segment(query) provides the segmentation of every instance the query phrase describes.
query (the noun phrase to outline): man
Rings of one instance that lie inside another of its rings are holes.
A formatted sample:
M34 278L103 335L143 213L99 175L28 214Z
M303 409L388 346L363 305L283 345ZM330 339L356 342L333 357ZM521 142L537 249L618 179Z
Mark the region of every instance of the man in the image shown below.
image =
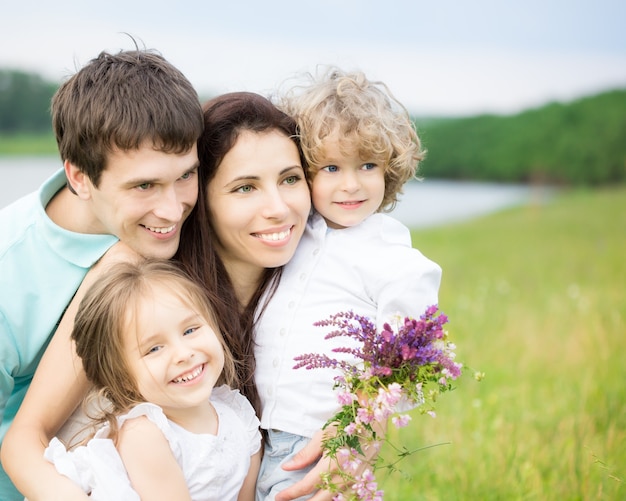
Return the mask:
M198 162L196 144L203 127L202 110L193 86L180 72L158 54L148 51L134 50L115 54L101 53L61 86L52 100L52 120L64 168L47 180L40 189L0 211L0 230L3 236L0 245L0 440L4 437L24 397L43 354L65 311L88 271L107 253L112 254L122 244L131 252L146 257L171 258L178 248L181 226L196 203ZM0 473L0 500L23 499L2 469ZM16 451L3 449L3 462L15 459Z

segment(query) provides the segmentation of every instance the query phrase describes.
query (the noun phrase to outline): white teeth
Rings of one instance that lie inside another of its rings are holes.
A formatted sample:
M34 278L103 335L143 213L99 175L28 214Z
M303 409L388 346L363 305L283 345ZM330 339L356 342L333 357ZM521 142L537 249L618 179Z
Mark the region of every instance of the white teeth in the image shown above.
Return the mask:
M178 383L187 382L191 380L196 378L202 372L203 368L203 366L199 366L197 369L190 373L184 375L178 378L173 380L174 383Z
M277 241L282 240L286 238L290 235L291 230L289 228L288 230L276 233L269 233L257 234L258 237L264 240L269 241Z
M164 228L156 227L150 227L146 226L147 229L153 232L163 234L168 233L174 230L176 226L177 225L172 225L172 226Z

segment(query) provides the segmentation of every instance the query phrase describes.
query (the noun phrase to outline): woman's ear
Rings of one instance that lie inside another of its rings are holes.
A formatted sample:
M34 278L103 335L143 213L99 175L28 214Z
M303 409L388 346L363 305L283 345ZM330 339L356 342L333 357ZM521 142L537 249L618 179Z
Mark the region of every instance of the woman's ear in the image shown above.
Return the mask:
M64 167L65 173L68 183L68 187L70 191L82 199L86 200L91 197L91 189L92 185L87 175L68 160L64 160Z

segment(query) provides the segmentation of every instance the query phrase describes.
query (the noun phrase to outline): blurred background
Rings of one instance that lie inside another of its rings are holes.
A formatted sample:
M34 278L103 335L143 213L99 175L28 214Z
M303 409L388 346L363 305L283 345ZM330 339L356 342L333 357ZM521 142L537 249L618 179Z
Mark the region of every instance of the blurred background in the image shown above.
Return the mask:
M318 64L336 64L347 69L359 68L373 78L385 81L399 98L416 116L449 116L517 112L556 100L569 100L605 90L624 87L626 83L626 42L623 28L626 6L621 0L528 0L524 2L502 2L495 0L476 0L472 2L392 0L384 4L371 0L321 0L305 3L276 0L219 2L183 0L175 4L162 0L109 1L105 4L75 0L62 0L52 3L27 0L3 4L0 37L0 66L38 72L55 82L72 73L103 49L114 50L132 47L132 42L121 33L129 33L141 45L158 50L187 75L202 96L234 90L268 91L298 71L313 71Z
M0 13L0 207L33 190L60 165L50 127L49 100L61 81L103 50L115 52L135 45L157 50L186 74L203 99L228 91L247 90L269 95L298 75L328 64L365 72L370 78L384 81L411 113L428 154L421 166L422 183L409 183L394 215L413 228L413 244L444 268L439 306L450 316L450 336L458 344L459 360L487 374L483 382L460 381L458 390L442 398L437 420L416 416L411 426L390 436L409 450L418 450L382 478L387 500L626 499L626 372L622 360L626 345L626 29L626 2L619 0L528 0L516 3L493 0L423 2L419 0L318 0L314 2L260 1L109 1L105 3L64 0L47 3L25 0L3 4ZM392 463L396 451L390 444L383 455Z

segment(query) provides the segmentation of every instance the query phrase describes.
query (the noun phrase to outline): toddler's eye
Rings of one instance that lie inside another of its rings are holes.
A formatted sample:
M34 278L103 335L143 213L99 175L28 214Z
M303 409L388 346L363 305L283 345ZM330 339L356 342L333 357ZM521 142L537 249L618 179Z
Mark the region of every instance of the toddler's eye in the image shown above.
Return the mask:
M335 165L330 165L328 166L324 167L320 170L322 170L329 172L336 172L340 169Z

